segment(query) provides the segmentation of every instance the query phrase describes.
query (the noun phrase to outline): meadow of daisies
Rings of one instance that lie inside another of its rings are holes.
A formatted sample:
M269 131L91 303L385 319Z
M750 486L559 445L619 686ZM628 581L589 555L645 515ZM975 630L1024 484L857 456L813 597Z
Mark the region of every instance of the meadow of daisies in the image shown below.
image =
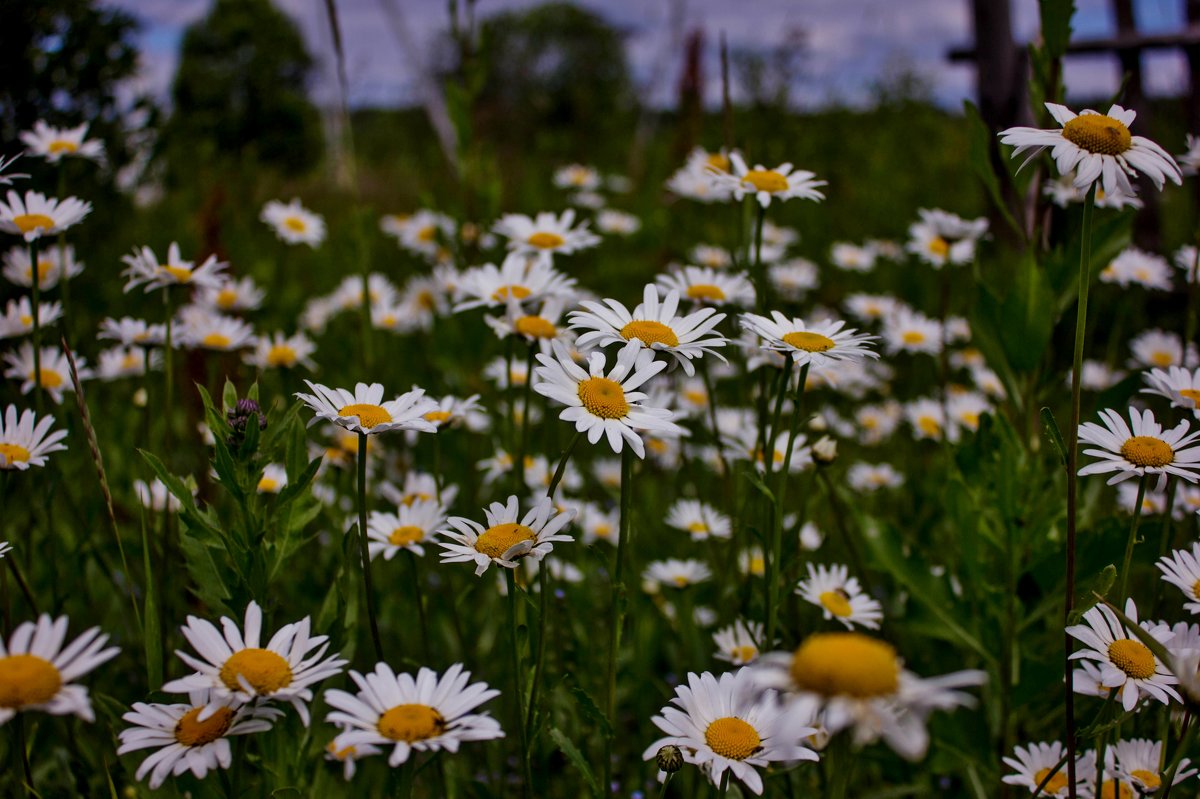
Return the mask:
M432 208L316 213L302 196L257 207L255 234L224 257L179 246L183 231L155 228L108 264L72 243L97 213L67 178L105 165L105 147L87 129L38 125L0 148L4 315L0 317L0 558L0 742L5 796L796 797L1186 797L1200 795L1200 624L1200 371L1196 240L1151 253L1130 243L1147 192L1168 206L1195 186L1200 140L1152 141L1119 104L1086 111L1047 101L1035 127L1009 128L995 140L1006 163L998 176L985 155L994 138L969 114L975 148L962 170L996 202L993 220L913 207L906 241L862 235L817 253L805 247L805 212L846 189L799 164L760 163L752 147L695 149L664 184L642 186L588 164L544 164L559 203L469 220ZM669 227L699 232L664 270L629 244L652 234L629 208L637 194L669 207ZM625 246L628 280L604 280L591 256ZM301 293L298 271L322 271L329 291ZM1039 98L1062 95L1043 79Z

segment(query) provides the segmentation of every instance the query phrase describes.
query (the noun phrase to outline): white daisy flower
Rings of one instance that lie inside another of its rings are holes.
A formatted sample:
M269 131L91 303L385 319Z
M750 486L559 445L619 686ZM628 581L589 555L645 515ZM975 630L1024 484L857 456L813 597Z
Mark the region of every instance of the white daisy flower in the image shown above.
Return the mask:
M1083 390L1095 392L1103 391L1115 385L1125 378L1126 372L1111 369L1104 362L1093 360L1084 360L1081 371L1081 386ZM1072 380L1071 370L1067 369L1064 384L1067 388L1071 388Z
M503 316L495 317L489 315L484 317L485 321L501 339L513 335L519 336L528 343L536 343L542 353L550 353L553 340L560 340L570 347L574 342L575 334L559 324L566 302L563 298L553 297L544 301L539 309L525 308L513 299L509 299Z
M1115 760L1115 770L1118 777L1131 783L1138 795L1156 794L1164 785L1165 773L1161 741L1146 739L1118 740L1106 754ZM1195 768L1189 768L1191 762L1189 758L1182 758L1177 767L1171 785L1177 785L1199 773ZM1109 762L1105 768L1111 768L1113 763Z
M1099 603L1084 614L1083 624L1068 626L1066 632L1084 644L1085 648L1072 653L1071 659L1086 659L1094 661L1100 666L1103 685L1108 688L1120 688L1120 700L1125 711L1132 711L1142 696L1149 696L1166 705L1172 699L1183 701L1172 685L1179 682L1166 666L1142 643L1126 629L1115 613L1105 605ZM1165 643L1173 637L1173 632L1163 623L1141 622L1140 626L1160 643ZM1138 618L1136 605L1131 597L1126 602L1124 614L1136 623Z
M313 371L317 367L311 357L316 349L316 344L301 331L289 336L278 330L274 334L255 336L253 343L253 350L242 356L245 362L262 370L277 368L291 368L302 367Z
M1186 363L1183 345L1180 336L1156 328L1144 331L1130 340L1131 358L1128 363L1130 368L1144 369L1155 368L1165 369L1171 366L1181 366L1192 368L1200 365L1195 343L1188 343L1186 354Z
M866 346L877 337L858 333L853 329L844 329L844 321L825 320L809 325L799 318L790 318L777 311L773 311L770 318L749 313L741 314L739 324L764 339L761 347L790 355L796 366L810 365L817 369L839 366L842 362L879 357Z
M601 187L601 175L594 167L577 163L572 163L555 170L553 177L553 184L558 188L574 190L584 190L593 191Z
M795 302L801 300L805 293L819 286L818 267L811 261L804 258L793 258L768 266L767 271L767 278L773 288L783 300Z
M733 265L733 259L729 251L721 247L704 244L696 244L689 253L689 261L705 268L720 270L727 269Z
M796 198L819 201L824 199L824 195L818 190L828 182L815 179L815 173L803 170L795 170L792 164L784 163L771 170L759 164L750 169L739 153L730 154L730 170L726 172L710 170L715 185L731 192L734 199L739 201L751 194L763 208L768 207L773 199L781 201Z
M379 484L380 495L387 501L395 505L410 506L417 502L427 502L438 498L445 507L452 506L458 490L457 486L450 484L442 486L439 495L437 479L432 474L411 470L406 473L403 485L400 489L389 483Z
M613 209L605 209L598 212L596 216L596 224L597 230L604 234L626 236L630 236L638 232L642 226L641 220L635 215Z
M1168 556L1159 559L1156 565L1163 574L1162 580L1179 588L1187 599L1192 600L1184 604L1184 609L1193 614L1200 614L1200 543L1193 543L1191 550L1175 550Z
M1105 115L1088 108L1077 115L1064 106L1047 102L1046 107L1061 129L1042 130L1025 127L1011 128L1000 133L1002 143L1015 146L1013 158L1029 150L1026 164L1045 148L1051 148L1051 155L1060 174L1076 172L1075 185L1083 190L1096 183L1108 193L1136 194L1128 178L1142 173L1150 178L1161 191L1167 178L1179 185L1182 181L1179 167L1171 156L1157 144L1147 138L1131 135L1129 128L1136 116L1135 112L1113 104Z
M222 312L242 312L259 309L266 293L249 276L238 279L223 274L217 286L201 287L197 294L197 304Z
M601 238L587 229L587 221L574 228L575 212L569 209L558 215L548 212L539 213L533 218L520 214L504 214L493 227L494 232L508 239L508 249L516 253L540 256L555 254L568 254L600 244Z
M574 362L561 344L554 343L554 357L538 353L537 358L541 365L535 369L534 391L568 406L559 415L560 419L574 423L578 432L587 432L589 443L596 444L605 435L613 452L619 452L627 443L639 458L645 458L645 449L638 431L676 433L681 429L672 420L674 413L668 409L642 405L647 395L636 390L667 366L664 362L654 360L654 351L641 348L640 342L631 341L620 350L612 368L605 373L606 359L602 352L591 353L587 372Z
M876 295L861 293L847 295L844 305L848 314L862 322L876 322L888 319L903 305L896 298L886 295Z
M1170 400L1172 407L1191 409L1196 417L1200 419L1200 368L1193 371L1176 366L1170 366L1166 370L1155 368L1143 374L1143 379L1148 387L1141 389L1141 393L1157 394Z
M256 487L257 492L261 494L277 494L289 484L286 469L282 464L274 463L268 463L263 467L263 472L258 481Z
M938 209L918 209L920 220L909 227L909 241L905 248L927 264L939 269L946 265L961 265L974 261L977 242L987 233L988 223L986 218L966 220L954 214Z
M181 311L177 342L179 346L191 349L204 349L218 351L231 351L253 346L255 338L253 327L242 319L198 309L196 313Z
M465 398L447 395L435 401L434 406L424 413L422 418L433 425L436 430L463 423L473 416L479 414L482 410L479 400L481 395L476 394Z
M748 549L741 551L738 556L738 567L741 574L752 577L761 577L765 576L766 564L764 553L761 547L754 546Z
M943 335L941 323L907 307L901 306L896 309L894 313L885 318L882 331L882 335L887 352L892 355L901 352L936 355L941 352Z
M712 637L717 649L714 656L720 660L728 662L737 667L748 665L756 660L760 652L759 642L763 641L765 636L764 625L758 622L748 621L739 618L734 623L715 632Z
M39 289L45 291L53 288L62 280L69 280L81 273L84 269L84 263L76 260L74 247L70 245L60 248L57 244L38 248L37 278ZM23 287L32 287L34 279L34 267L30 260L28 247L19 246L12 248L5 253L3 259L3 276L13 284Z
M1184 272L1184 279L1186 283L1191 283L1196 282L1197 258L1197 248L1193 245L1183 245L1174 254L1172 260L1175 266L1179 269Z
M0 725L6 724L17 712L36 711L57 715L74 715L88 722L95 720L87 688L74 682L114 657L120 650L116 647L104 648L109 638L96 627L90 628L64 647L69 618L63 616L53 619L47 614L41 614L36 622L25 622L15 627L7 644L0 638Z
M1163 257L1131 247L1120 252L1099 274L1101 282L1114 283L1122 287L1133 285L1140 285L1146 288L1170 291L1172 287L1171 276L1171 267Z
M364 298L363 283L361 275L348 275L339 284L328 298L331 308L324 310L325 314L341 310L346 311L360 309L363 305ZM366 297L368 305L372 306L393 304L397 293L397 288L387 277L378 273L370 273L367 280Z
M1025 788L1032 794L1045 782L1040 795L1056 799L1060 799L1069 795L1068 769L1064 766L1056 769L1065 756L1066 749L1059 741L1048 743L1034 743L1026 747L1016 746L1012 757L1004 757L1003 762L1016 773L1002 777L1004 783ZM1084 758L1076 758L1076 787L1079 795L1087 796L1091 794L1095 774L1094 753L1089 761Z
M343 777L347 782L353 779L357 769L357 760L366 757L381 754L383 750L375 746L368 744L350 745L339 748L336 741L330 741L325 750L325 760L342 763Z
M0 231L20 235L28 242L65 231L79 222L91 212L93 206L72 196L65 199L48 198L39 192L27 191L23 199L17 192L9 190L5 202L0 200Z
M8 301L4 314L0 317L0 339L26 335L32 333L34 326L34 316L32 304L28 296L23 296L17 299ZM56 302L38 304L37 320L40 327L47 327L57 322L62 317L62 305Z
M876 491L882 488L895 488L904 484L904 476L888 463L871 464L863 462L859 462L852 465L847 472L846 483L856 491L867 493Z
M150 748L159 750L144 759L135 775L139 781L149 776L148 786L152 791L161 787L168 776L179 776L189 771L199 779L205 778L209 771L230 768L233 754L227 737L267 731L282 713L276 709L252 705L241 705L231 696L216 699L207 691L189 692L189 703L180 704L134 703L131 711L121 717L132 725L120 732L118 755Z
M129 317L124 317L119 320L107 318L101 322L98 338L116 340L126 347L135 346L145 347L164 344L165 338L165 325L159 324L150 324L142 320Z
M547 491L554 477L558 464L541 455L536 456L526 456L525 469L525 485L534 492L535 500ZM571 492L577 491L582 485L582 476L574 464L568 462L559 484L559 488Z
M67 358L61 350L53 347L41 347L40 352L40 375L35 374L32 343L25 341L20 346L17 351L4 353L4 360L8 365L3 376L22 380L21 393L26 395L38 387L49 395L55 403L61 403L65 392L73 390ZM92 377L92 372L86 365L86 359L76 356L77 375L81 381Z
M149 484L140 479L134 480L133 485L135 494L140 502L144 507L157 513L166 512L175 513L181 508L181 501L173 495L161 479L157 477Z
M651 562L642 573L643 587L649 593L657 593L661 588L682 589L711 579L712 574L709 568L704 562L693 559L685 560L670 558L669 559Z
M458 289L461 299L453 308L457 312L483 306L490 308L506 307L510 299L523 306L539 302L551 297L568 298L574 294L575 279L567 277L554 269L550 261L536 258L532 259L520 253L510 253L499 268L491 263L469 269L462 273Z
M192 262L183 260L177 243L171 242L166 261L162 262L150 247L134 248L134 253L121 257L127 267L121 274L128 279L123 289L127 293L138 286L145 285L144 292L176 285L183 285L196 288L219 288L223 279L221 272L229 265L218 261L215 255L211 255L198 267Z
M514 358L510 368L504 357L498 357L489 362L482 371L483 376L493 382L499 389L506 390L512 387L524 386L529 377L526 364L523 360Z
M583 504L580 508L580 516L578 524L582 530L582 543L589 546L601 541L615 545L619 530L619 512L617 508L606 510L598 504L589 502Z
M785 250L798 242L801 236L795 229L778 225L768 218L763 224L763 240L764 248L768 247Z
M395 306L401 313L404 330L430 330L437 315L445 315L449 310L446 293L436 278L419 276L409 279L395 302Z
M436 425L424 419L424 414L436 408L436 403L424 395L424 390L416 387L393 400L383 401L384 389L381 383L357 383L353 392L339 388L331 388L305 380L313 394L295 393L296 397L302 400L315 414L308 426L324 419L355 433L376 434L397 430L415 430L423 432L436 432Z
M1186 134L1186 151L1176 158L1180 164L1183 174L1189 176L1196 175L1198 170L1200 170L1200 137L1190 134Z
M687 686L678 686L671 705L665 707L651 720L666 736L649 745L642 758L652 760L663 746L672 745L680 748L685 762L698 766L713 785L720 785L727 770L751 792L761 796L764 784L757 768L766 768L773 762L818 761L818 754L801 743L818 730L779 703L774 691L760 692L750 671L743 669L719 675L689 673Z
M580 335L576 343L582 349L629 343L670 354L689 376L695 373L691 361L709 353L724 361L715 348L724 347L728 340L712 330L726 317L712 308L702 308L684 316L677 315L680 293L670 289L661 299L656 284L647 284L643 291L643 302L630 311L620 302L609 298L602 302L586 301L579 304L586 310L572 312L569 316L572 329L589 331Z
M867 445L876 445L891 437L895 431L902 417L903 412L900 404L893 400L888 400L881 403L864 405L855 410L854 419L858 431L860 443Z
M499 695L499 691L490 688L484 683L469 684L470 674L458 663L452 664L440 678L432 669L421 668L415 678L408 674L396 675L386 663L377 663L374 672L363 675L351 670L350 675L360 690L357 694L339 690L329 690L324 693L325 702L335 709L326 716L327 721L345 727L332 744L339 750L349 746L361 747L367 745L392 748L388 763L395 767L407 762L414 750L436 752L443 749L454 754L464 742L491 740L505 736L499 723L488 715L471 713L476 708Z
M819 565L814 568L813 563L806 563L808 577L797 584L795 593L820 608L826 620L836 620L848 629L858 625L870 629L878 629L882 615L882 605L863 591L856 578L849 576L849 567L837 564L831 566Z
M1194 483L1200 480L1200 446L1191 446L1200 436L1200 430L1189 433L1190 423L1183 421L1169 431L1156 422L1152 411L1139 412L1136 408L1130 408L1130 426L1116 410L1108 409L1099 412L1104 426L1089 422L1081 424L1078 433L1079 443L1093 445L1098 448L1084 450L1084 454L1101 459L1078 470L1080 475L1115 473L1108 481L1110 485L1135 477L1158 474L1157 490L1163 490L1169 473Z
M432 539L439 529L446 521L446 508L434 499L413 502L408 505L400 504L394 513L372 511L368 517L367 527L369 556L373 559L382 553L385 560L391 560L402 550L407 550L418 556L424 556L423 543Z
M830 253L830 260L835 267L844 271L867 273L874 269L877 255L870 246L860 246L845 242L839 242L832 245Z
M1123 510L1131 514L1135 511L1139 487L1136 481L1121 482L1117 487L1118 493L1118 505ZM1142 513L1148 515L1160 515L1166 512L1166 497L1165 493L1152 490L1146 490L1142 499Z
M105 150L103 142L97 139L87 139L89 123L85 122L74 128L60 128L51 126L42 120L37 120L32 130L21 132L20 138L27 148L26 152L29 156L44 158L49 164L57 164L65 157L85 158L101 164L105 161Z
M729 517L707 504L698 500L678 499L668 510L665 523L669 526L689 533L692 541L702 541L711 538L728 539L732 534L732 523Z
M677 170L666 182L666 186L670 191L679 196L705 203L728 201L732 194L731 190L726 186L718 184L714 177L715 172L729 172L731 165L728 155L724 151L708 152L697 146L689 155L684 166Z
M324 220L321 216L304 208L298 199L294 198L290 203L285 204L277 200L268 201L261 211L260 220L272 228L278 238L289 244L306 244L315 249L323 242L326 233Z
M476 576L483 574L492 563L505 568L516 568L518 559L529 557L540 560L551 552L555 542L573 542L573 536L559 534L573 519L574 511L555 512L551 498L543 497L519 520L518 498L512 494L504 505L494 501L484 510L486 526L464 517L451 517L446 521L450 529L441 529L438 534L449 540L438 544L445 550L441 555L442 563L474 562Z
M261 642L262 611L256 602L251 601L245 612L243 633L233 619L222 617L220 630L210 622L190 615L181 631L199 657L180 650L175 653L197 673L165 683L162 690L168 693L188 693L210 689L217 702L233 697L242 703L258 699L291 703L306 727L309 722L307 702L312 700L311 685L341 673L347 661L335 655L325 658L329 637L310 635L310 617L282 626L264 646Z
M711 268L691 266L685 266L660 275L655 279L665 295L674 289L681 298L686 298L699 305L710 305L714 306L737 305L748 307L754 304L756 293L745 272L731 273L718 271Z
M974 432L978 430L980 420L983 415L992 412L991 403L982 395L974 392L967 391L951 394L947 403L947 411L954 426Z
M109 381L129 377L136 377L146 374L147 351L141 348L129 347L115 347L100 351L95 372L98 379ZM162 358L161 353L156 351L149 354L150 368L154 369L160 367Z

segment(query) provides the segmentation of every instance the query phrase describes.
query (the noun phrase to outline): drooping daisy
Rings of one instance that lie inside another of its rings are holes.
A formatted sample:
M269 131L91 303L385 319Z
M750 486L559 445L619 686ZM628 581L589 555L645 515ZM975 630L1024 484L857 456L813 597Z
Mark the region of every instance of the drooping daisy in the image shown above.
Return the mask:
M1000 133L1002 143L1016 146L1013 157L1029 150L1027 163L1045 148L1049 148L1060 175L1075 171L1075 186L1085 190L1095 183L1109 193L1136 194L1128 178L1142 173L1150 178L1161 191L1167 178L1179 185L1182 181L1179 167L1171 156L1157 144L1147 138L1132 135L1129 128L1136 116L1135 112L1113 104L1105 115L1087 108L1078 115L1064 106L1047 102L1045 107L1062 128L1046 130L1024 127L1011 128Z
M249 276L237 279L222 274L219 285L212 287L202 287L197 295L196 301L199 305L208 307L218 312L243 312L258 309L261 305L266 293Z
M255 337L253 328L250 324L239 318L197 309L197 313L181 313L178 335L178 345L193 349L203 349L226 352L245 348L253 345Z
M853 329L843 329L846 324L842 321L825 320L809 325L799 318L790 318L774 310L769 318L749 313L742 314L739 320L740 324L763 339L762 346L791 356L795 366L809 365L817 369L837 366L843 362L879 357L866 346L877 337L858 333Z
M339 748L336 741L331 741L325 747L325 760L342 763L343 778L348 782L353 779L357 769L357 760L366 757L381 754L383 750L375 746L368 744L350 745Z
M144 286L145 292L177 285L183 285L195 288L219 288L223 279L221 272L229 265L218 261L215 255L211 255L198 267L191 261L183 261L178 243L172 242L169 247L166 261L162 262L150 247L135 248L132 253L121 258L127 267L121 274L128 279L123 289L127 293L138 286Z
M98 338L116 340L126 347L134 346L145 347L162 344L165 339L165 326L160 324L150 324L142 320L129 317L124 317L119 320L107 318L101 322Z
M712 506L698 500L681 499L673 503L666 516L665 523L669 526L689 533L693 541L700 541L712 538L729 538L732 534L732 523L729 517L721 513Z
M602 239L587 229L587 221L574 228L575 212L569 209L558 215L548 212L539 213L533 218L520 214L504 214L493 227L494 232L508 239L508 248L516 253L541 256L553 254L568 254L597 245Z
M651 720L666 736L649 745L642 758L653 759L664 745L679 746L685 762L698 766L713 785L720 785L727 770L751 792L761 796L764 784L757 768L766 768L773 762L818 761L818 754L801 743L818 730L779 703L774 691L759 692L751 672L744 669L719 675L689 673L686 686L678 686L671 705L665 707Z
M287 486L288 480L286 469L282 464L274 463L268 463L264 467L256 487L257 492L261 494L277 494Z
M325 237L325 224L322 217L304 208L298 199L294 198L290 203L285 204L275 199L266 203L260 215L260 220L272 228L278 238L289 244L306 244L313 248L321 244Z
M22 236L27 243L45 236L53 235L69 229L89 214L92 208L91 203L71 197L61 200L47 197L39 192L27 191L23 199L17 192L9 190L6 202L0 200L0 230Z
M768 207L773 199L781 201L796 198L819 201L825 197L818 189L826 185L826 181L815 179L815 174L805 170L795 170L791 163L784 163L772 169L756 164L753 169L749 168L739 153L730 154L730 171L710 170L714 184L732 193L733 198L739 201L751 194L763 208Z
M88 629L67 646L63 646L67 633L68 619L65 615L55 619L43 613L36 622L24 622L16 627L7 643L0 639L0 725L7 723L18 712L35 711L58 715L72 714L89 722L94 720L88 689L74 682L115 656L120 650L116 647L104 648L109 638L96 627Z
M479 402L480 395L476 394L465 398L447 395L435 401L435 405L423 414L424 419L434 425L436 430L465 422L482 411L482 407Z
M681 429L672 420L674 413L667 409L644 405L647 395L636 390L667 366L664 362L654 360L654 351L642 349L639 342L631 341L620 350L612 368L605 373L606 360L603 353L595 352L590 355L587 372L576 364L560 343L554 344L554 357L538 353L537 358L541 365L535 369L534 391L569 406L558 415L560 419L573 423L578 431L587 433L589 442L595 444L605 435L613 452L620 452L625 444L631 447L640 459L645 457L645 448L638 431L676 433Z
M36 271L39 289L45 291L53 288L62 280L72 279L84 270L84 263L76 260L74 247L70 244L61 249L57 244L39 249ZM4 263L3 272L4 277L16 285L24 287L32 287L34 279L34 267L30 260L28 248L24 246L12 247L5 253L3 259Z
M941 323L909 308L902 306L884 320L882 335L888 354L894 354L899 352L922 353L933 355L940 353L943 341L943 333Z
M67 358L61 350L53 347L41 347L40 352L40 375L35 374L32 343L25 341L20 346L17 351L4 353L4 359L8 366L4 373L6 377L22 380L21 393L28 394L38 386L49 395L55 403L61 403L64 392L73 390ZM76 361L78 377L81 381L92 376L91 370L86 367L86 359L77 356Z
M413 502L408 505L400 504L394 513L372 511L368 518L367 528L369 556L373 559L382 553L385 560L390 560L402 550L407 550L418 556L424 556L423 543L433 538L437 531L446 521L446 508L434 499Z
M844 271L864 273L871 272L874 268L877 255L872 248L865 246L860 246L845 242L839 242L832 245L830 253L830 260L835 267Z
M347 661L335 655L324 657L329 645L327 635L311 636L311 618L282 626L265 645L261 643L262 611L256 602L251 601L246 610L243 630L239 630L235 620L223 616L220 630L210 622L190 615L181 631L199 657L177 649L176 655L197 672L192 675L167 682L161 689L168 693L187 693L211 689L214 700L220 701L232 696L242 702L249 702L256 698L291 703L307 727L309 720L307 702L311 701L313 684L341 673Z
M441 555L443 563L474 562L476 576L483 574L492 563L505 568L515 568L520 558L529 557L540 560L551 552L556 542L572 542L574 537L560 533L574 517L574 511L556 511L550 497L542 497L523 517L519 516L518 498L512 494L504 504L493 502L484 511L486 526L464 517L451 517L446 521L450 529L443 529L438 533L449 540L438 543L445 550Z
M1084 613L1083 624L1068 626L1066 632L1084 644L1085 648L1073 653L1070 658L1094 660L1101 669L1103 684L1109 688L1120 688L1120 698L1125 711L1132 711L1142 696L1149 696L1166 705L1172 698L1181 702L1180 696L1172 686L1178 681L1168 668L1142 643L1126 629L1124 625L1106 605L1098 604ZM1174 634L1165 624L1143 622L1139 625L1160 643L1168 642ZM1130 597L1125 604L1125 615L1136 623L1138 619L1137 608Z
M0 317L0 339L26 335L32 332L34 328L34 312L29 297L23 296L17 299L8 301L4 314ZM37 311L37 321L40 327L47 327L57 322L62 317L62 305L56 301L51 303L39 303Z
M189 771L199 779L205 778L209 771L230 768L233 754L227 737L268 731L282 712L276 709L254 705L243 705L233 696L214 698L208 690L189 692L189 702L182 704L134 703L131 711L121 717L132 725L119 733L119 755L150 748L158 750L143 760L136 773L136 779L143 780L149 775L148 787L156 791L170 775L178 776Z
M913 223L909 229L909 241L906 248L927 264L939 269L947 264L960 265L968 263L974 259L977 242L987 232L988 223L986 218L966 220L954 214L938 209L919 209L919 222Z
M1128 365L1132 368L1148 369L1153 368L1165 369L1171 366L1181 366L1192 368L1200 365L1195 343L1189 343L1185 354L1181 338L1176 334L1157 329L1149 329L1139 334L1130 340L1131 358Z
M1118 740L1108 752L1115 760L1115 769L1117 777L1131 783L1138 795L1148 795L1157 793L1164 785L1166 775L1162 755L1162 741L1147 739ZM1187 758L1182 758L1176 768L1172 785L1176 785L1196 775L1198 770L1189 767L1192 762Z
M712 577L711 571L704 562L693 559L670 559L651 562L645 569L642 576L644 590L650 593L656 593L662 588L683 589L708 580Z
M1187 599L1192 600L1184 604L1184 609L1193 614L1200 614L1200 543L1193 543L1191 550L1175 550L1168 556L1159 559L1156 565L1163 574L1163 580L1179 588Z
M1015 772L1001 778L1004 783L1025 788L1032 794L1041 786L1041 795L1055 799L1060 799L1069 795L1068 769L1061 765L1067 750L1059 741L1048 743L1034 743L1026 747L1016 745L1012 757L1004 757L1003 762ZM1080 795L1090 795L1094 776L1094 755L1087 770L1083 758L1076 758L1076 788Z
M818 268L812 261L804 258L793 258L769 266L767 270L768 281L781 298L788 301L800 301L806 293L819 285Z
M717 649L714 656L718 659L728 662L737 667L748 665L756 660L760 652L759 642L763 641L765 634L763 624L738 618L734 623L715 632L712 637Z
M1079 470L1079 475L1114 473L1108 481L1110 485L1135 477L1158 474L1157 490L1163 490L1169 473L1191 482L1200 481L1200 445L1192 445L1200 436L1200 430L1189 433L1190 424L1184 420L1171 430L1164 430L1149 410L1141 412L1131 407L1129 425L1116 410L1108 409L1099 412L1104 426L1089 422L1080 425L1078 436L1080 443L1093 445L1098 448L1084 450L1084 454L1101 458Z
M490 688L484 683L469 684L470 674L458 663L452 664L440 678L432 669L421 668L415 678L408 674L397 675L386 663L377 663L374 672L364 675L352 670L349 674L360 690L355 694L339 690L329 690L324 693L325 702L335 709L325 719L344 728L332 744L339 750L349 746L369 745L392 749L388 762L393 768L407 762L414 750L436 752L444 749L454 754L463 742L491 740L505 736L499 723L489 715L472 713L476 708L499 695L499 691Z
M313 394L296 393L296 397L302 400L315 414L309 425L324 419L355 433L376 434L397 430L415 430L423 432L436 432L436 426L424 418L424 414L436 408L436 403L424 395L424 389L415 388L393 400L384 401L384 387L378 383L371 384L357 383L353 392L339 388L331 388L305 380Z
M1143 374L1143 378L1148 387L1141 390L1142 393L1156 394L1170 400L1172 407L1191 409L1196 417L1200 419L1200 369L1190 370L1175 366L1170 366L1166 370L1155 368Z
M797 584L795 592L809 602L821 608L825 620L836 620L848 629L858 625L870 629L878 629L883 614L881 604L863 591L856 578L849 576L849 567L839 564L829 566L806 563L808 577Z
M19 137L26 146L28 155L43 158L50 164L57 164L65 157L73 157L84 158L102 164L105 159L105 150L103 142L97 139L87 139L89 123L85 122L74 128L60 128L51 126L42 120L37 120L32 130L22 132Z
M686 298L697 304L717 306L734 305L748 307L754 304L755 296L754 288L744 272L733 273L717 271L711 268L686 266L658 276L656 280L665 294L673 290L682 298Z
M283 332L278 331L270 335L261 335L255 338L252 351L244 355L245 362L262 370L277 368L291 368L302 367L311 370L317 366L310 356L316 351L316 344L301 331L287 337Z
M647 284L643 291L643 301L630 312L622 303L608 298L604 302L586 301L579 304L586 310L572 312L569 316L572 329L585 330L577 340L577 346L584 349L628 342L657 352L661 351L670 354L689 376L695 373L691 361L709 353L724 361L715 348L724 347L728 340L713 330L726 316L707 306L685 316L677 315L680 293L670 289L661 299L656 284Z
M1171 268L1165 258L1136 248L1131 247L1120 252L1099 274L1101 282L1114 283L1122 287L1133 285L1140 285L1146 288L1170 291L1172 287L1171 276Z

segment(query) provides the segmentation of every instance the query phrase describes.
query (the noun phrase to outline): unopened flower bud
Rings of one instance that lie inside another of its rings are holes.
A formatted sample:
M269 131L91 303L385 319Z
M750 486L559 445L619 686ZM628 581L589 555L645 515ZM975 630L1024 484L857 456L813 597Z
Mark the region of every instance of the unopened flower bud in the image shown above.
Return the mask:
M656 762L659 769L668 774L672 774L679 771L684 766L684 761L682 753L679 747L674 745L665 745L659 749L656 755Z
M837 441L827 436L822 436L812 447L812 456L815 462L821 465L828 465L835 461L837 457Z

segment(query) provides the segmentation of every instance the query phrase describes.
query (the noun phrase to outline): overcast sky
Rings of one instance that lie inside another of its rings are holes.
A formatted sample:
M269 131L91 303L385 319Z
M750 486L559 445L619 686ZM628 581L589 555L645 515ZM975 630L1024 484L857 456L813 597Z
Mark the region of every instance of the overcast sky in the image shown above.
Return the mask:
M780 45L792 29L806 30L809 51L802 77L793 90L794 101L804 108L830 103L862 104L870 97L871 87L899 63L909 64L931 84L938 102L952 108L973 95L973 69L946 63L947 49L971 43L969 0L577 0L578 4L598 12L625 33L630 63L639 85L658 103L671 103L681 67L681 55L672 50L668 12L673 3L682 3L686 30L703 30L706 36L705 69L707 101L718 103L717 36L723 31L732 48L768 48ZM449 25L446 0L336 0L346 44L353 105L407 105L414 101L414 77L382 9L382 2L396 2L403 8L406 23L427 62L438 33ZM177 63L182 30L207 12L212 0L101 0L135 14L144 25L140 37L143 58L137 88L165 99ZM323 0L274 0L298 23L320 65L313 89L317 102L327 103L335 96L329 35ZM1093 97L1114 92L1120 78L1113 58L1091 57L1068 60L1066 75L1069 94ZM1148 88L1154 94L1176 94L1187 84L1182 55L1165 53L1145 58ZM1134 0L1140 28L1147 31L1170 31L1182 26L1184 0ZM1110 34L1114 26L1107 0L1076 0L1079 11L1075 21L1076 37ZM1015 36L1024 42L1037 33L1037 0L1013 0ZM540 0L477 0L480 15L537 5Z

